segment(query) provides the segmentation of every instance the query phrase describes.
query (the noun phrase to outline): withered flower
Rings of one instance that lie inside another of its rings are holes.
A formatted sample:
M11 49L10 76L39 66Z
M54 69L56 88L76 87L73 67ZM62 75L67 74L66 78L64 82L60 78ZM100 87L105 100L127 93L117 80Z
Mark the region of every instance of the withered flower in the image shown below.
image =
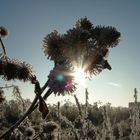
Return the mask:
M58 126L55 122L51 121L43 123L42 127L43 129L43 133L50 133L54 131L54 130L58 128Z
M43 43L43 47L45 55L49 56L48 57L48 59L56 61L60 61L64 60L64 56L63 55L61 45L62 47L63 41L63 40L60 34L55 30L55 31L49 34L44 38Z
M48 85L52 90L54 93L55 94L61 95L70 94L74 92L76 88L76 83L74 81L74 76L72 75L73 71L63 66L59 66L55 67L52 71L51 69L50 73L48 77L49 79L49 83Z
M94 38L97 42L100 47L114 47L119 43L120 37L120 32L117 31L116 28L115 28L111 26L106 26L108 27L102 26L96 26L92 31L92 38Z
M13 80L17 79L19 80L23 80L24 82L30 80L30 78L32 74L32 70L30 65L25 63L26 62L19 62L18 60L12 59L13 60L9 59L5 59L7 60L0 60L0 66L2 69L0 71L0 75L3 75L3 78L6 80Z
M9 80L13 80L17 78L17 72L18 74L19 65L15 62L17 61L7 61L7 62L4 68L4 79Z
M31 138L35 135L35 131L32 127L28 127L26 128L24 133L26 137Z
M0 27L0 38L2 38L8 35L8 31L5 27L1 26Z
M18 71L18 75L17 76L19 80L23 80L24 82L30 80L30 79L32 75L32 66L31 65L24 62L22 62L21 64L20 62L20 66Z
M75 67L79 66L83 68L85 72L90 74L92 77L92 74L96 74L100 73L103 69L107 69L111 70L111 66L109 64L107 60L107 52L109 52L109 48L114 47L117 45L120 39L120 32L117 31L116 28L110 26L104 27L106 26L94 26L93 28L93 24L85 17L78 20L74 28L70 29L64 34L60 35L56 31L51 33L45 37L43 41L45 50L44 52L48 57L49 58L54 61L55 64L61 65L65 67L67 66L67 67L75 69Z

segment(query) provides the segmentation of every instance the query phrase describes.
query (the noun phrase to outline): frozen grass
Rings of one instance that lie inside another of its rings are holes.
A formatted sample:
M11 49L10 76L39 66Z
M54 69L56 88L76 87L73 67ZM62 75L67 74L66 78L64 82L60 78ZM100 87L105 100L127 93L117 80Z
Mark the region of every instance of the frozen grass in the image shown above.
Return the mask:
M99 107L97 103L93 105L88 103L88 91L86 90L86 96L85 105L81 104L76 96L74 96L76 103L74 104L67 102L63 105L59 103L56 105L49 105L50 112L45 120L42 119L39 111L35 110L28 118L24 120L24 122L8 136L3 139L6 140L15 139L22 140L140 140L140 109L136 102L133 108L115 108L108 104ZM16 121L23 115L23 105L21 105L17 98L15 100L7 102L6 101L0 105L0 115L1 113L0 120L0 134L1 134ZM28 106L31 104L28 100ZM24 102L27 102L27 101L23 99ZM15 107L16 105L16 109L14 109Z

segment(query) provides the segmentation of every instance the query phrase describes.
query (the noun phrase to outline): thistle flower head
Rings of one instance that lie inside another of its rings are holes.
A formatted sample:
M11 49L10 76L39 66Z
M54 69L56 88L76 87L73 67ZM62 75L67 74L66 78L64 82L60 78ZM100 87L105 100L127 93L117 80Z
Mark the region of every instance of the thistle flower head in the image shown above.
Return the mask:
M9 135L9 140L22 140L23 138L23 137L22 133L17 130L13 132L12 132L10 136Z
M19 80L23 80L24 82L30 80L30 79L32 75L32 66L30 64L23 62L19 64L21 65L20 66L18 71L18 75L17 76Z
M76 83L74 81L74 76L72 75L73 71L63 66L58 66L56 67L52 70L50 72L49 76L48 76L50 80L49 79L49 83L48 86L52 89L54 93L60 95L60 94L62 95L69 94L74 92L76 88L75 84L76 86Z
M43 46L45 50L44 51L45 55L48 55L48 58L54 61L55 64L62 65L70 68L75 69L75 66L79 66L83 68L84 68L85 72L89 73L91 75L100 73L103 69L107 69L111 70L111 67L106 58L107 58L107 52L109 52L109 48L114 47L118 44L120 37L120 32L117 31L116 28L110 26L104 27L106 26L94 26L93 28L93 24L86 18L80 18L76 23L75 27L71 29L68 30L65 34L61 35L56 32L56 31L51 33L44 38L43 42L44 42Z
M55 122L51 121L43 123L42 128L44 133L48 133L53 132L56 128L57 130L58 126Z
M64 59L64 57L62 53L61 46L63 44L63 40L60 34L55 30L55 31L49 34L44 38L43 42L43 46L45 55L49 56L48 57L48 59L56 61L57 61L61 60L60 61Z
M0 38L2 38L8 35L8 31L5 27L1 26L0 27Z
M115 47L119 42L120 36L120 32L117 31L116 28L110 26L104 27L106 26L101 27L103 26L99 26L95 27L92 31L92 38L94 38L97 42L99 46L106 47Z
M64 35L65 42L66 43L62 45L62 48L65 58L67 58L68 62L70 62L73 66L73 62L74 62L78 64L80 59L85 55L87 48L86 43L87 45L87 40L89 39L90 35L91 34L87 31L86 30L73 28L74 29L70 29L70 30L66 32L68 33Z
M1 67L0 71L0 75L3 75L3 78L7 80L15 80L13 79L23 80L24 82L30 80L31 75L32 71L31 66L30 64L26 64L25 62L19 62L19 61L14 59L10 60L11 59L7 59L5 60L0 60L0 67Z
M35 130L31 127L27 127L25 130L25 136L29 138L29 137L33 137L35 134Z

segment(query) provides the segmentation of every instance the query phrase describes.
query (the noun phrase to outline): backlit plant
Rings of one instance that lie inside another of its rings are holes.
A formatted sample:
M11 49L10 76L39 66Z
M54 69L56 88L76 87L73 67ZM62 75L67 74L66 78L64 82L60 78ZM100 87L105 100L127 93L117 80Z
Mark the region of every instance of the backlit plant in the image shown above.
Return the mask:
M23 117L13 126L0 137L0 139L4 137L8 134L12 132L38 105L39 109L42 114L43 119L46 117L49 111L46 104L44 100L53 93L59 95L72 94L76 89L79 83L76 83L74 74L77 68L82 70L87 76L85 77L92 77L92 76L100 73L103 69L107 69L111 70L111 67L107 60L109 49L114 47L118 44L120 37L120 33L114 27L108 26L107 27L103 26L94 26L86 17L78 20L73 28L68 30L65 34L59 34L56 30L45 36L43 40L43 45L44 53L48 59L54 62L54 67L51 71L45 84L41 87L39 82L36 77L32 72L31 65L24 62L19 62L18 60L14 60L8 57L6 53L5 47L2 41L2 37L6 36L8 34L7 29L1 26L0 29L0 40L3 51L2 55L0 57L0 75L3 79L8 81L11 80L21 80L25 82L27 81L31 81L31 83L35 85L34 91L36 95L31 105ZM42 98L41 94L42 94L48 86L47 91Z

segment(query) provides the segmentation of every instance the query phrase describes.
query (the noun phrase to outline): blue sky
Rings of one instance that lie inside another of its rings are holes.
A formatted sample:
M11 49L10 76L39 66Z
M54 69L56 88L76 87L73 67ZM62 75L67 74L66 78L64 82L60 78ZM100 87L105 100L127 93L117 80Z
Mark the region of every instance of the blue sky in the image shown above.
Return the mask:
M54 30L57 30L61 33L66 33L64 32L73 26L78 18L87 16L89 20L91 20L95 26L98 25L112 26L116 27L118 31L122 33L121 41L116 48L110 49L109 60L112 67L112 71L104 70L99 76L93 77L91 81L86 81L86 87L80 87L75 93L78 97L81 102L84 102L84 88L87 87L90 93L89 98L89 102L92 103L100 100L100 101L104 103L110 102L114 106L127 106L129 101L133 101L133 90L135 87L140 91L140 75L139 71L140 67L140 54L139 56L140 50L140 28L139 30L140 20L139 16L140 10L140 0L116 0L61 0L58 1L54 0L11 0L13 1L5 0L1 0L0 9L0 26L4 26L7 27L10 33L8 37L3 40L6 46L7 52L9 57L14 58L31 63L33 66L34 71L42 85L46 80L50 70L53 68L53 62L48 61L43 52L42 47L42 43L43 37ZM18 84L22 92L23 97L33 99L34 95L32 86L30 83L26 83L18 82L14 81L14 84ZM48 102L55 103L59 100L59 101L68 99L73 100L73 97L69 96L61 97L55 97L52 95L48 98ZM13 83L13 81L8 83L0 79L0 85L9 84ZM10 93L7 92L6 96L9 97Z

